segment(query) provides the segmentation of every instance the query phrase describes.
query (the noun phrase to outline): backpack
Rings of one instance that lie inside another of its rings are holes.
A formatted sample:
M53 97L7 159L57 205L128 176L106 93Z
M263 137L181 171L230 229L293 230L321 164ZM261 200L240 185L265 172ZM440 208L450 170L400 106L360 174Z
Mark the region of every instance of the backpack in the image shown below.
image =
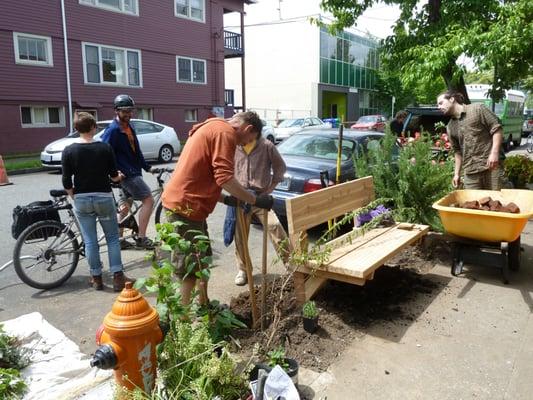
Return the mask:
M48 220L53 220L59 222L61 222L58 210L53 207L54 203L50 200L46 201L39 201L33 202L25 206L18 206L13 209L13 220L11 228L13 238L17 240L20 235L27 227L36 222ZM32 239L42 238L45 232L40 233L34 233L31 238Z

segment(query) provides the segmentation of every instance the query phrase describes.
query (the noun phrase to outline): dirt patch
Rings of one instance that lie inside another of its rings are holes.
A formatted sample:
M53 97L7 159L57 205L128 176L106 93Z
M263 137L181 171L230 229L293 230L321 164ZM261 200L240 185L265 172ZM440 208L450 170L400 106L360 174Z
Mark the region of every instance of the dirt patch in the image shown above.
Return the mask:
M373 279L361 287L330 280L317 294L314 300L320 311L319 321L320 329L314 334L310 334L303 330L301 311L296 305L292 277L283 287L283 282L288 277L279 277L268 284L267 310L271 312L277 302L281 318L275 333L270 325L273 315L268 315L268 328L263 332L251 329L237 330L233 336L239 341L241 356L249 356L257 343L265 352L279 345L284 345L288 356L297 359L301 366L317 371L323 371L340 355L345 347L357 337L363 336L371 326L383 325L387 329L394 330L396 325L405 326L415 319L420 309L416 303L422 298L434 298L434 293L442 285L423 276L432 268L436 260L428 260L426 254L434 256L440 261L448 256L445 248L436 248L429 251L421 247L413 247L403 252L387 265L377 270ZM251 318L249 293L247 291L232 299L230 307L235 314L250 326ZM260 299L259 288L255 287L258 304Z

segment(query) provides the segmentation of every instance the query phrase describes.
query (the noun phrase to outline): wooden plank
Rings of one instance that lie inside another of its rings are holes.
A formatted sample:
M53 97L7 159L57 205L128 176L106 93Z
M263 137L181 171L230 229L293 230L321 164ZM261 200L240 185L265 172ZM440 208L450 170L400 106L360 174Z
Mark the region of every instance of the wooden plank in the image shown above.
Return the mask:
M325 222L330 219L337 217L361 207L367 204L374 199L374 193L372 177L366 177L336 185L292 198L286 200L287 217L289 234L300 232Z
M313 276L309 276L305 283L305 297L306 301L310 300L318 290L320 290L328 280L328 279L321 277Z
M335 273L363 279L382 265L386 261L423 236L429 231L429 226L423 225L414 225L413 229L408 229L396 227L354 249L345 252L343 256L336 259L334 261L322 266L316 266L316 263L309 262L311 268ZM347 246L348 249L353 246Z
M335 280L357 285L362 286L366 283L366 279L364 279L348 275L336 273L331 271L320 268L315 269L305 266L299 266L297 271L312 276Z
M294 283L295 289L296 301L298 305L303 305L304 302L307 301L306 298L305 286L306 274L301 272L295 271L293 274Z

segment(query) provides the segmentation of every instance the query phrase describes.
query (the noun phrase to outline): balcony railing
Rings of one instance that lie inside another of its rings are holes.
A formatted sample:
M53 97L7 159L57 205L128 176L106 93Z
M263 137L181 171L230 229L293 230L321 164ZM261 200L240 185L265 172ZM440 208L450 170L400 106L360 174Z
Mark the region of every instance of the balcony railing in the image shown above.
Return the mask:
M244 55L244 52L242 44L242 35L237 33L228 31L224 31L224 49L226 58L237 57Z

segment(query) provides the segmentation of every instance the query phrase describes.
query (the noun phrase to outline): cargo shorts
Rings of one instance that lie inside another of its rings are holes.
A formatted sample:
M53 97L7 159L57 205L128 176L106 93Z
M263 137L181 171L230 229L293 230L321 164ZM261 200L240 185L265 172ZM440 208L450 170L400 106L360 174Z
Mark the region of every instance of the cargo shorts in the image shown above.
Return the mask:
M465 189L490 190L501 190L505 179L502 166L498 166L497 168L491 170L487 169L487 170L471 174L464 174L463 182Z
M209 238L207 222L205 221L193 221L179 214L173 212L165 208L164 210L167 215L168 222L174 222L179 221L184 224L175 227L175 232L187 240L191 241L193 243L197 242L194 238L199 235L202 234ZM194 274L200 270L200 266L197 262L188 272L186 255L174 250L171 255L171 261L175 268L175 274L182 279L187 276ZM209 240L205 254L201 254L195 257L197 260L207 256L212 257L212 248ZM202 265L202 268L207 268L209 265Z

